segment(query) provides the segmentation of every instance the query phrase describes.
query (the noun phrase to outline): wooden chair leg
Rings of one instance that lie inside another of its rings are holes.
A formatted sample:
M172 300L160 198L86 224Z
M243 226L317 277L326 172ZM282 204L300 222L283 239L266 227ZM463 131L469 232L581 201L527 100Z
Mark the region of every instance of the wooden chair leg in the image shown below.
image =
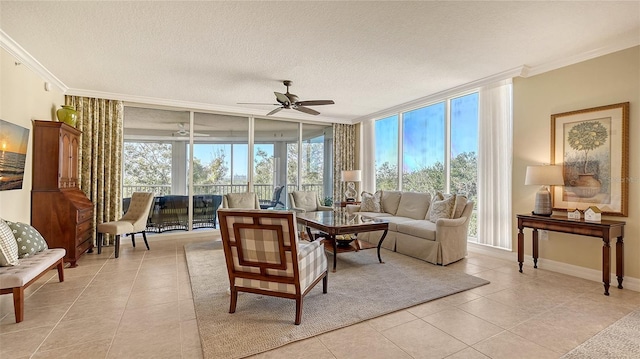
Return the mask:
M295 325L299 325L301 323L302 311L302 297L299 297L295 299L296 301L296 312Z
M230 286L230 306L229 313L234 313L236 309L237 300L238 292L236 288L232 286L231 288Z
M325 294L327 293L328 281L328 272L325 272L325 275L323 279L323 293Z
M14 311L16 323L22 322L24 318L24 287L17 287L13 289L13 293Z
M64 262L62 257L57 265L57 270L58 274L59 282L63 282L64 280L64 272L63 270L64 266Z
M120 239L120 235L116 235L115 238L115 258L118 258L119 256Z
M131 233L130 236L131 234L132 244L133 248L135 248L135 233Z
M150 250L147 239L146 235L146 231L142 231L142 234L144 242L146 246L147 250Z
M102 247L103 235L101 232L97 232L97 240L98 254L101 254Z

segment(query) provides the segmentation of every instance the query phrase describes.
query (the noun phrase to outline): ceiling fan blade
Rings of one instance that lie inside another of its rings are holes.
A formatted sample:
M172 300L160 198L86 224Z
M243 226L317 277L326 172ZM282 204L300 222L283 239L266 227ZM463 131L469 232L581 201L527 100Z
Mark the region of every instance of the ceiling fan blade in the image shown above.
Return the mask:
M311 106L324 105L328 105L335 104L333 100L311 100L307 101L302 101L296 102L296 105L301 106Z
M281 105L277 103L273 104L275 103L238 103L236 104L251 105L268 105L275 106L279 106Z
M290 104L290 101L288 97L284 94L276 92L273 93L276 95L277 101L284 105L289 104Z
M295 109L302 112L313 115L317 115L321 113L319 112L314 110L306 107L300 106L296 106Z
M283 107L279 107L275 109L268 113L267 116L270 116L278 112L283 109Z

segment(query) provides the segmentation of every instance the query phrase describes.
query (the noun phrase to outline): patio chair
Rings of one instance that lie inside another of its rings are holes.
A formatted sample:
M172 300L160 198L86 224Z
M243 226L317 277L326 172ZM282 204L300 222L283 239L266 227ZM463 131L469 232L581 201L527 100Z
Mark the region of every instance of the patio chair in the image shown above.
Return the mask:
M279 206L285 207L285 204L281 202L280 198L282 194L284 187L285 186L277 186L274 190L273 195L271 200L260 200L260 208L263 209L273 208Z
M301 324L303 298L318 282L323 281L323 293L327 293L328 267L323 245L320 241L312 242L299 241L296 228L296 217L293 211L271 211L219 209L218 214L230 285L230 314L236 311L238 292L245 292L292 299L296 301L295 325Z

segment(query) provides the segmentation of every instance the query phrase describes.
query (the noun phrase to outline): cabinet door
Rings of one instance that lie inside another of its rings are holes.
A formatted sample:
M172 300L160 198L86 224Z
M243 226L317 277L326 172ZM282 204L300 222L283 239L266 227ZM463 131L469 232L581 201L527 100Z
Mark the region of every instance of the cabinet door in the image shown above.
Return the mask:
M77 187L77 178L78 166L77 162L78 154L78 137L68 132L62 131L60 135L59 182L61 188Z

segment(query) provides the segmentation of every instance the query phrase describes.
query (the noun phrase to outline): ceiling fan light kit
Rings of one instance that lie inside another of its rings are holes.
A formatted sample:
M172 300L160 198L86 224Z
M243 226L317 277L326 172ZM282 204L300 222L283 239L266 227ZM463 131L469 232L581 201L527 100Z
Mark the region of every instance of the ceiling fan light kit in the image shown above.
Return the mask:
M298 96L289 92L289 88L292 84L292 81L288 80L284 80L283 83L287 89L285 93L274 92L278 104L273 104L279 107L269 112L266 116L270 116L284 109L291 109L312 115L317 115L321 113L306 106L330 105L335 103L333 100L317 100L299 101ZM241 104L249 104L264 105L264 103L238 103Z

